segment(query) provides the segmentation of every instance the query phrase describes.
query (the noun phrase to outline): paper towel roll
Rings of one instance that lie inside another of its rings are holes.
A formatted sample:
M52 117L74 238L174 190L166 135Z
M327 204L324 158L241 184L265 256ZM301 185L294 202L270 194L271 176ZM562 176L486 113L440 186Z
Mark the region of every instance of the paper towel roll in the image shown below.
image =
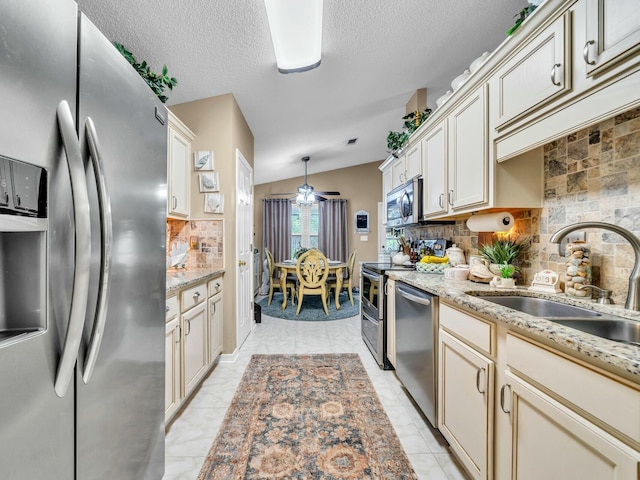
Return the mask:
M467 227L470 231L477 232L493 232L509 230L514 224L514 217L508 212L497 212L499 213L482 214L472 215L467 221Z

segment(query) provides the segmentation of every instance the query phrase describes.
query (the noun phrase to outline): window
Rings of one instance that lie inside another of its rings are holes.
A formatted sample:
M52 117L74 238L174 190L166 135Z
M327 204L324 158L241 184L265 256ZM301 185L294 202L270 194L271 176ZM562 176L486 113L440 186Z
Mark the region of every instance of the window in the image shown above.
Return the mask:
M300 246L307 248L318 247L318 228L319 222L318 205L314 204L310 206L300 205L293 203L291 213L291 250L292 256Z

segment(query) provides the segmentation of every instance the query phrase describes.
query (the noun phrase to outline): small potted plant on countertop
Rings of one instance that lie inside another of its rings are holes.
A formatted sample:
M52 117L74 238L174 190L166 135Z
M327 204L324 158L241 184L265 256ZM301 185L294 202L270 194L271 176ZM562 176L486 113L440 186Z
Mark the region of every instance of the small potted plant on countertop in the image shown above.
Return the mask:
M480 247L479 253L490 262L489 269L493 274L502 276L502 270L505 264L508 266L513 266L513 271L509 272L512 277L516 270L514 263L524 252L524 247L522 243L514 241L509 238L499 239L494 240L491 244L485 244Z

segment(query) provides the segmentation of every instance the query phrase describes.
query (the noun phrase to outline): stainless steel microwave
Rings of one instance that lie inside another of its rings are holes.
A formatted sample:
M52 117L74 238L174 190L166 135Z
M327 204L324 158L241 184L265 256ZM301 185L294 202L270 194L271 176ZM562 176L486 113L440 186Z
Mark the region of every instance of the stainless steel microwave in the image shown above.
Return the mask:
M386 202L387 222L387 227L400 227L419 223L422 218L423 178L417 177L404 184L397 187L387 194Z

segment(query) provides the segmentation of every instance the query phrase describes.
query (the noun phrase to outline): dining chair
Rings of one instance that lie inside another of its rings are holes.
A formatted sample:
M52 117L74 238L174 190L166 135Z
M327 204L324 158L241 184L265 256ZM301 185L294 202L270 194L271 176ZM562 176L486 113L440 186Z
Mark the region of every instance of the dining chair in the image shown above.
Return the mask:
M301 255L298 259L296 266L296 271L298 278L298 306L296 316L300 312L303 301L304 295L320 295L322 300L324 310L326 315L328 315L327 299L328 293L326 282L329 272L329 263L325 256L318 250L309 250Z
M352 290L353 288L353 274L357 252L355 248L350 254L348 262L346 271L347 277L343 279L342 288L347 288L351 304L354 305L353 294ZM337 277L333 276L328 278L329 300L331 297L331 291L337 289ZM341 292L337 292L338 294Z
M280 278L280 272L275 270L275 263L273 255L266 247L265 249L265 253L267 260L269 275L269 283L268 306L271 303L274 289L281 289ZM285 284L285 288L291 290L291 304L294 305L295 297L295 281L293 277L289 278L289 275Z

